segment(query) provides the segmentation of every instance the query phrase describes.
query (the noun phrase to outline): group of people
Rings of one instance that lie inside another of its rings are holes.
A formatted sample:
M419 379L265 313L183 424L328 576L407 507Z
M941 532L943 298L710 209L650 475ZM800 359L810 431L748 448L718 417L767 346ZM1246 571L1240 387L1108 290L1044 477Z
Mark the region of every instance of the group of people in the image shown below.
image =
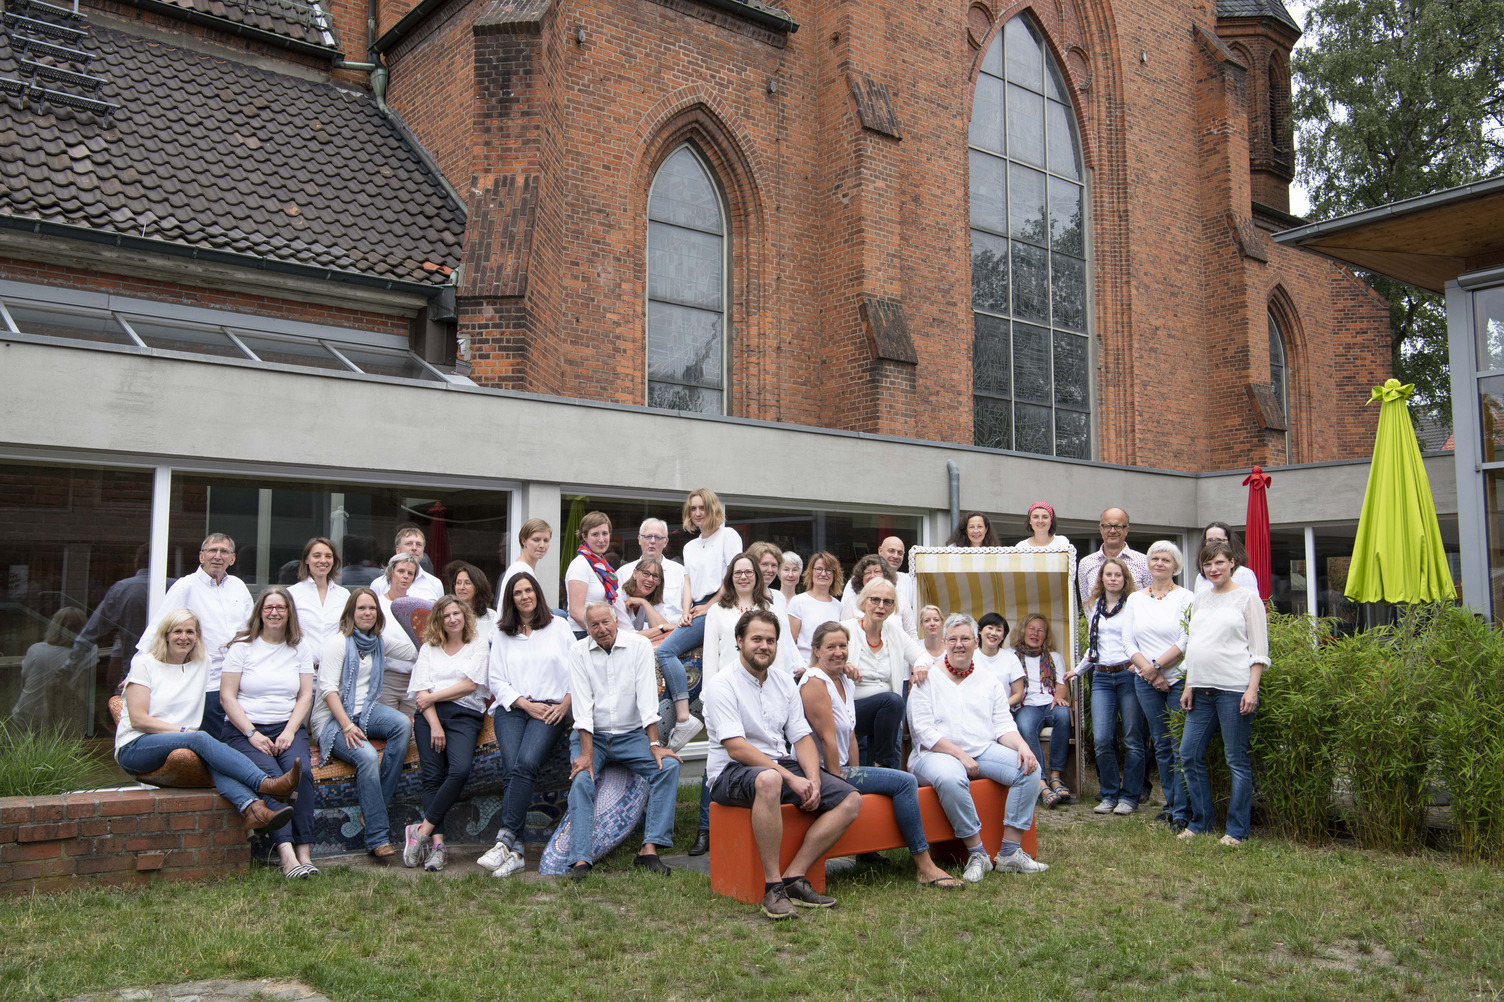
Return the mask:
M711 743L692 854L708 852L710 802L749 807L768 882L762 910L773 918L833 903L802 878L857 815L861 793L890 796L922 884L941 889L979 880L992 869L1033 874L1047 868L1019 848L1037 802L1053 806L1072 795L1064 780L1071 729L1071 678L1089 674L1103 813L1132 814L1142 796L1146 741L1158 761L1168 820L1187 837L1211 830L1205 744L1220 726L1235 780L1226 841L1246 838L1251 785L1245 747L1267 645L1258 595L1241 586L1236 537L1221 525L1199 555L1207 592L1195 597L1173 583L1183 558L1167 540L1139 555L1126 546L1127 515L1117 508L1102 515L1103 546L1080 561L1078 580L1091 635L1086 656L1068 671L1047 616L1029 612L1013 627L997 612L974 620L917 602L903 541L891 536L844 576L840 560L825 551L802 558L768 543L744 544L714 492L703 488L686 497L679 519L689 537L677 562L665 556L669 527L658 518L638 526L639 559L615 568L607 557L613 530L607 515L590 511L579 522L577 549L564 574L565 607L551 610L536 572L554 536L548 523L532 518L518 532L519 553L494 590L479 567L457 560L435 575L423 567L425 536L414 524L400 527L382 576L369 587L339 585L340 556L332 540L316 536L303 548L296 585L267 587L255 600L234 575L234 542L218 532L204 540L198 571L174 583L131 665L117 737L117 761L132 775L151 773L175 747L194 750L251 829L270 830L288 877L312 876L310 747L353 766L368 852L434 871L446 866L444 819L464 788L485 714L492 713L506 780L497 842L478 862L501 878L523 869L523 827L539 768L567 731L570 750L570 875L582 879L592 867L594 779L615 762L648 780L647 823L637 865L666 874L657 850L670 846L681 749L704 728ZM917 812L917 786L931 785L970 854L959 882L931 861ZM988 860L968 782L982 775L1009 786L1002 852ZM422 813L393 846L387 811L413 739L421 762ZM778 868L780 801L821 814L789 866ZM1064 549L1051 506L1031 505L1021 548ZM1001 545L987 516L969 511L948 544L975 548ZM692 716L684 654L701 648L704 721ZM1177 703L1190 712L1182 743L1172 748L1167 721ZM660 735L658 674L675 723ZM1127 759L1120 770L1113 735L1121 714ZM1053 727L1046 775L1041 734ZM904 725L913 749L904 770Z

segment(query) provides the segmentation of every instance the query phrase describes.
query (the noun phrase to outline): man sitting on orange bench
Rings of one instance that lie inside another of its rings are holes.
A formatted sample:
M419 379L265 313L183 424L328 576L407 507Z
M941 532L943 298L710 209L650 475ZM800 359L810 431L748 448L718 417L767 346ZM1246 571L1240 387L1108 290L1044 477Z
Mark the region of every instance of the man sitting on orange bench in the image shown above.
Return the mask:
M726 806L750 808L753 833L765 874L765 894L760 908L769 919L790 918L795 907L833 907L836 899L817 893L804 876L859 816L861 795L841 778L821 771L819 753L804 715L800 696L791 674L770 668L778 651L779 623L769 611L754 609L741 615L734 632L740 655L737 666L721 672L707 687L704 699L706 725L711 744L706 769L712 801ZM778 865L783 832L781 804L796 804L801 810L819 814L789 866L781 872Z

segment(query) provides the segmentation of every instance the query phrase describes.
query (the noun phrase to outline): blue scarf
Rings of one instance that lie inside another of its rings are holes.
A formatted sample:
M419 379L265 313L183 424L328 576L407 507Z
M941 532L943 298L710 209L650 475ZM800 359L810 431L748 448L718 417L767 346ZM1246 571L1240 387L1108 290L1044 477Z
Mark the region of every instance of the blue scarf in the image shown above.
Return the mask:
M372 710L377 704L381 695L384 672L384 647L380 634L366 634L357 630L348 637L342 666L339 692L342 705L355 724L364 732L367 728ZM369 656L371 660L371 678L364 706L357 716L350 713L359 671L359 664L361 656ZM333 742L333 732L327 732L320 736L320 751L321 761L328 762Z

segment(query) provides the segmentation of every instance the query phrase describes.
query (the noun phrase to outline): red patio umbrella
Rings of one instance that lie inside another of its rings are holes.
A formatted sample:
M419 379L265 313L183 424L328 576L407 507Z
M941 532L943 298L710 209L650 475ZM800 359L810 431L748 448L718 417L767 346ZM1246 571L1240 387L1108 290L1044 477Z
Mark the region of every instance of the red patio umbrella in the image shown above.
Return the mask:
M436 576L443 578L445 565L449 562L449 545L447 537L447 525L445 519L448 511L440 502L436 502L426 511L431 520L426 539L426 551L432 563Z
M1250 488L1246 515L1244 544L1249 558L1249 567L1256 574L1261 598L1267 602L1272 592L1270 540L1270 525L1266 491L1273 480L1256 465L1242 483Z

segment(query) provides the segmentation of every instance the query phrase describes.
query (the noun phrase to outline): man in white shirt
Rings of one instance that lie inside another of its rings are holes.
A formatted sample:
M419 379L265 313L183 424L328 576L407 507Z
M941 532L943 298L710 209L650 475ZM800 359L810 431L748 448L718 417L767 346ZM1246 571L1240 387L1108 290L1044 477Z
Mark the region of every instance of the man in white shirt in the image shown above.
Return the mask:
M210 671L206 688L207 696L200 729L218 740L225 720L219 698L220 678L226 647L235 634L247 627L253 601L248 589L240 579L226 573L236 560L235 542L223 533L210 533L201 544L199 569L175 582L167 591L156 618L141 635L137 645L137 651L146 651L152 646L162 615L185 607L198 618L203 644L210 660Z
M681 758L659 742L656 664L651 643L640 635L619 629L614 608L607 602L590 602L584 609L587 637L574 643L570 651L570 694L574 725L571 740L572 761L569 812L572 879L581 880L590 871L594 857L595 776L609 763L620 763L649 782L643 844L634 865L665 875L672 871L657 856L658 847L671 848Z
M416 579L407 592L410 597L435 601L444 595L445 589L443 582L437 577L422 568L421 564L426 546L426 538L422 530L414 524L408 523L398 527L395 539L394 554L409 553L419 561ZM390 584L384 576L379 576L369 585L378 597L385 596Z
M1099 523L1102 545L1098 550L1080 559L1077 572L1078 588L1081 610L1085 615L1088 598L1097 580L1103 561L1108 557L1117 557L1127 563L1132 572L1136 588L1141 589L1149 587L1151 577L1147 557L1128 546L1126 541L1130 526L1129 515L1122 508L1109 508L1102 513Z
M638 542L642 552L642 557L623 564L616 571L619 583L627 582L643 557L652 557L659 559L663 569L663 591L662 612L666 620L673 625L688 626L690 620L684 613L693 605L689 575L683 565L663 556L668 540L668 527L663 520L651 518L642 522L639 528Z
M712 801L726 806L750 808L753 832L765 874L765 894L761 907L767 918L780 919L794 915L794 907L832 907L836 899L817 893L804 875L844 833L860 812L861 795L841 778L821 771L819 751L804 715L797 685L787 672L769 672L778 650L779 625L774 614L757 608L742 615L734 629L740 656L736 665L712 679L705 694L706 724L711 744L706 770ZM781 806L786 802L818 816L786 869L778 869L783 832Z

